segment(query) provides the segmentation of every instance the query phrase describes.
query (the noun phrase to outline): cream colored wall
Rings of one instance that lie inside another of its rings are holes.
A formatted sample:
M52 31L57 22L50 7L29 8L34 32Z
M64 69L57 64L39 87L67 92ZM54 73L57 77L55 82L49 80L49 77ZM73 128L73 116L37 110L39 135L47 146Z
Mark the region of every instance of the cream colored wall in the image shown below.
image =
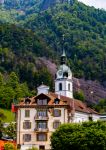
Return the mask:
M36 124L36 122L34 118L35 118L36 112L37 112L35 108L20 108L22 109L18 109L18 113L17 126L17 144L26 145L32 145L38 147L40 146L38 145L45 145L46 150L47 149L50 149L50 137L53 131L54 133L55 129L53 129L53 122L58 120L59 122L60 120L61 124L66 123L68 122L68 113L66 108L50 108L48 111L48 116L49 118L48 123L48 127L49 131L47 132L48 140L46 141L37 141L36 136L36 132L34 131ZM89 120L89 114L80 112L75 112L74 117L74 118L73 122L77 123L87 121ZM30 120L30 121L32 125L31 124L31 129L26 130L24 129L23 128L23 122L26 120ZM32 138L30 142L24 142L23 139L23 134L31 134L31 136ZM59 117L54 117L53 114L53 109L57 109L61 110L61 116ZM93 114L92 116L94 121L99 120L99 115L97 115ZM30 117L25 117L25 110L30 110ZM69 115L71 118L71 112ZM70 124L72 121L70 118Z
M48 126L49 132L47 133L48 135L48 141L40 142L42 141L37 141L36 136L36 132L34 130L36 125L35 121L36 122L34 118L36 114L36 109L34 108L29 108L31 109L25 108L20 108L22 109L18 109L18 113L17 128L18 126L17 131L17 144L26 145L36 145L36 147L39 147L39 145L45 145L46 150L47 149L50 149L50 137L53 131L55 131L55 129L53 129L53 122L58 120L59 122L60 120L61 124L66 123L68 122L67 109L63 108L52 108L52 111L50 108L48 111L48 115L49 119L48 122ZM25 120L29 120L31 123L31 129L25 130L27 129L23 129L23 123ZM31 141L29 142L24 142L23 139L23 135L26 134L31 134ZM61 110L61 116L59 117L54 117L53 114L53 109L57 109ZM30 117L25 117L25 110L30 110Z
M53 123L54 121L60 121L62 125L63 123L67 123L68 122L68 119L67 118L69 117L67 116L67 109L64 108L54 108L54 109L58 109L61 110L61 116L60 117L54 117L53 114L51 113L49 111L48 116L49 116L49 120L48 120L48 127L49 127L49 130L51 132L55 131L55 129L53 129ZM53 109L53 108L52 108Z
M31 133L31 135L34 131L35 127L35 119L34 118L36 114L36 110L33 108L29 109L31 108L20 108L19 110L18 108L18 113L17 128L17 143L20 144L21 143L22 144L23 143L23 139L22 135L25 134L26 134L29 133L27 134ZM29 120L31 123L31 129L26 129L28 130L24 129L23 128L23 123L25 120ZM25 117L25 110L30 110L30 117ZM19 137L20 135L20 139Z

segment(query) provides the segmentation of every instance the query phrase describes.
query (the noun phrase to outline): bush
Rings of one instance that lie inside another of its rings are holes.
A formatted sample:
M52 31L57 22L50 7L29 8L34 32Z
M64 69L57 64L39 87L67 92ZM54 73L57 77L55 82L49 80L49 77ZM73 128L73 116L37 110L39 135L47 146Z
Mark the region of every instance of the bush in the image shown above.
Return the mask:
M11 143L6 143L4 146L4 150L16 150L15 146Z
M51 139L51 145L53 149L54 150L69 150L67 149L75 150L92 150L90 149L97 150L106 150L106 123L104 122L85 122L87 123L77 124L66 124L62 125L52 134Z

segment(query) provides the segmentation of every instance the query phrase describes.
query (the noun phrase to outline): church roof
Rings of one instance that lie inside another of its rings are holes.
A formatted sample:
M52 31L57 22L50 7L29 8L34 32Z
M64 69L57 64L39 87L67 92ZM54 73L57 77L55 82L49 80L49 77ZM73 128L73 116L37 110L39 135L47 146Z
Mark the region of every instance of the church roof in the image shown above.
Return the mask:
M64 102L65 102L70 106L71 110L74 109L76 111L88 113L92 113L97 114L99 113L89 107L87 107L86 103L83 102L79 100L72 98L74 99L60 95L60 99ZM50 93L52 96L57 97L58 95L54 93Z
M36 100L41 98L46 99L47 97L48 102L47 106L49 107L50 105L50 107L55 106L59 106L64 107L64 106L68 108L70 112L73 110L78 111L76 112L81 112L91 114L98 114L96 111L88 107L87 106L86 104L79 100L74 99L70 98L60 95L58 95L54 93L51 92L47 94L42 94L44 93L37 95L39 96L33 96L35 97L25 99L22 101L17 105L15 106L22 107L24 106L25 108L25 105L30 106L37 106L37 102ZM55 104L55 99L58 99L59 101L59 103L57 104ZM31 103L28 104L26 103L26 100Z
M43 84L38 87L39 88L49 88L49 86Z

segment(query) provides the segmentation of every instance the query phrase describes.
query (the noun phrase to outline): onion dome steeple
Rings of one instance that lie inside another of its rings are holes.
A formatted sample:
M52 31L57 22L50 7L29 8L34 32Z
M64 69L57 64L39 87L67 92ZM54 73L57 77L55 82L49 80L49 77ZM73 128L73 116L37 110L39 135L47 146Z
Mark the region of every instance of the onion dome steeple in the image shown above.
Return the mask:
M70 69L71 68L67 66L66 61L66 56L64 48L64 34L63 37L62 50L63 52L60 59L61 59L60 65L56 73L55 84L55 93L59 95L62 95L68 97L73 98L73 90L72 77L72 73Z

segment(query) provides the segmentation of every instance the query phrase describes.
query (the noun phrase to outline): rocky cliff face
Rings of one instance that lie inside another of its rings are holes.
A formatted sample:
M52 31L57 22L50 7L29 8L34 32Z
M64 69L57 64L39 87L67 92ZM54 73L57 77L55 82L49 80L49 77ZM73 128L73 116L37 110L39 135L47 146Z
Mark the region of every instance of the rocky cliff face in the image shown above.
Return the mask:
M73 82L74 86L73 84L74 90L75 91L79 91L80 89L83 90L84 94L85 94L85 98L88 103L96 103L94 104L98 103L99 100L105 98L106 98L106 88L103 87L99 82L95 81L88 80L82 79L73 78Z

